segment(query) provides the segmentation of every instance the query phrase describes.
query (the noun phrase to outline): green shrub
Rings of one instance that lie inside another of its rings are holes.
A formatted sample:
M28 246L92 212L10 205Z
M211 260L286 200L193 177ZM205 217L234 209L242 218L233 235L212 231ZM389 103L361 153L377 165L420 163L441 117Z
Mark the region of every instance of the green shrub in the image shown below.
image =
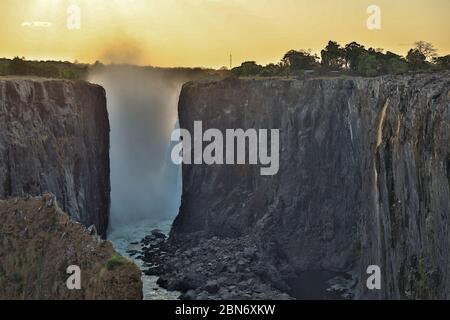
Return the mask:
M257 64L253 61L248 61L243 63L242 63L240 67L237 67L232 69L232 73L237 76L247 77L248 76L258 76L264 68L262 66Z
M123 257L118 255L114 255L106 262L105 266L107 270L111 271L117 268L126 264L130 263L127 259Z
M360 58L357 67L357 72L362 75L364 76L371 77L375 76L379 73L377 72L378 64L376 57L367 53L364 53Z

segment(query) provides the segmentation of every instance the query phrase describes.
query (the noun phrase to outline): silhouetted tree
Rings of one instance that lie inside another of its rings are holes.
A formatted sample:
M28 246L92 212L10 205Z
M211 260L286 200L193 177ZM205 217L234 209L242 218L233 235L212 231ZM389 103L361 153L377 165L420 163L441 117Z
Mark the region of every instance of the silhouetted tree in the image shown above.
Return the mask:
M425 69L427 65L426 61L426 57L421 51L416 48L414 49L410 49L408 53L406 58L409 64L411 70L416 70Z
M431 43L423 41L419 41L414 43L415 45L415 49L416 49L426 57L426 59L431 60L436 57L436 53L437 51Z
M379 63L377 60L376 56L367 52L365 52L359 57L357 66L356 71L360 74L364 76L372 77L378 75L378 71Z
M434 62L439 68L444 69L450 69L450 55L448 55L441 57L437 57L433 60Z
M419 41L415 43L416 46L409 51L406 58L389 51L385 53L383 49L377 48L368 48L356 42L350 42L345 47L341 47L336 41L329 41L326 46L321 52L321 59L320 64L318 55L312 55L310 51L298 50L291 50L284 55L280 63L276 64L269 64L264 67L252 61L245 62L239 67L232 69L233 74L240 76L261 76L265 77L303 74L302 71L311 70L325 74L331 70L336 71L344 69L349 69L355 74L359 74L365 76L374 76L386 74L397 74L409 71L419 71L432 68L436 70L450 69L450 55L442 57L436 57L436 50L432 44L424 41Z
M267 77L281 75L283 71L283 66L282 68L281 64L275 64L271 63L271 64L266 65L263 69L260 74L260 76L265 77Z
M24 59L19 57L15 57L11 62L9 67L10 69L10 73L14 75L23 75L27 74L27 70L29 69L27 65L27 63Z
M385 63L384 68L384 73L389 74L397 74L404 73L408 71L408 64L404 59L400 58L391 58Z
M252 61L246 61L248 62L243 62L240 67L233 68L232 70L233 74L237 75L238 76L256 76L260 74L263 69L264 68L260 65L256 64L256 62Z
M352 70L356 70L357 68L360 57L366 52L366 50L364 46L359 44L356 42L351 42L345 46L345 57L347 64L347 68L349 68Z
M287 67L288 67L291 72L297 72L303 70L309 70L317 68L319 65L318 60L320 59L316 55L312 55L310 52L302 50L298 51L292 50L285 54L282 60L282 64Z
M332 70L338 70L344 67L346 63L345 51L338 43L333 41L329 41L326 47L321 51L322 65Z

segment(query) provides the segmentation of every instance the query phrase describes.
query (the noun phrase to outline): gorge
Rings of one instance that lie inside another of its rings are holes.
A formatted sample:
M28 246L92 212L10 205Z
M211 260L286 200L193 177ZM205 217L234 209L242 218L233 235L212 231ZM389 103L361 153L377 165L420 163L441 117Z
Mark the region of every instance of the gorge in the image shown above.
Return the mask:
M335 77L255 79L204 79L206 71L148 69L129 66L114 66L92 72L89 80L100 85L77 81L0 77L0 198L10 199L0 202L2 225L0 236L1 270L9 272L32 257L20 235L38 239L51 247L74 228L85 237L94 235L78 246L67 243L57 249L72 256L98 242L100 259L95 263L84 262L92 270L100 271L115 253L107 243L95 238L95 230L114 243L115 249L135 260L144 272L144 298L191 299L254 299L327 298L325 291L330 289L340 297L355 299L450 299L450 73L409 74L368 78L339 76ZM279 172L271 176L260 175L260 167L252 165L183 164L182 169L170 161L170 135L178 122L180 128L193 133L195 121L202 121L204 129L280 130ZM136 266L127 265L109 275L134 284L122 298L142 298ZM69 223L63 218L54 224L54 210L44 210L42 220L38 216L51 197L35 198L48 192L54 193L58 212L65 212L82 225ZM382 272L382 290L370 290L365 286L369 265L378 265ZM32 265L33 271L21 269L20 277L8 276L10 295L20 297L22 287L15 281L37 273L38 266ZM58 296L60 290L35 293L36 287L26 287L31 296L41 297ZM79 298L99 298L107 286L100 283L94 292L86 293ZM153 229L163 225L170 234L168 241L161 241L163 234ZM27 227L27 221L41 222ZM58 261L57 269L67 261ZM163 244L155 251L154 243Z

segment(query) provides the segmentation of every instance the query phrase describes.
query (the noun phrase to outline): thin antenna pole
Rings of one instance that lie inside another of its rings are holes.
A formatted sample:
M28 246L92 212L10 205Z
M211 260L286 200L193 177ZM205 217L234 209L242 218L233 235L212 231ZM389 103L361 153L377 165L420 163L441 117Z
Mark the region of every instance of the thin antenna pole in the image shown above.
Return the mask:
M233 62L232 58L232 54L230 54L230 71L232 68Z

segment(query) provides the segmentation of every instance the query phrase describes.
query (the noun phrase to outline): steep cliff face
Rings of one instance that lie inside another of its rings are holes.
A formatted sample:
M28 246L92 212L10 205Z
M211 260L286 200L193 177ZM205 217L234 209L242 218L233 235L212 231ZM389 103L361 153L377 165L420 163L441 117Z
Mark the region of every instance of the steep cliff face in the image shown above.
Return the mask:
M101 240L98 236L93 235L81 224L75 222L59 208L53 195L48 194L42 197L30 198L18 198L0 201L0 299L60 300L65 299L75 300L86 299L90 300L119 299L142 299L142 284L140 276L140 271L134 264L117 254L112 247L111 243ZM80 267L81 285L80 290L68 290L67 281L71 275L66 273L69 266L76 266Z
M300 271L317 270L353 273L357 278L356 297L373 298L450 298L450 74L429 74L407 76L371 78L323 78L303 80L227 80L219 82L198 82L185 84L180 99L179 111L181 127L193 131L193 121L202 119L204 129L280 129L280 170L276 176L261 176L257 166L224 166L184 165L182 205L172 231L172 240L195 233L207 236L237 237L250 234L260 243L261 250L278 266L289 265ZM382 271L382 290L368 292L366 285L368 265L379 265Z
M0 198L26 194L41 195L46 192L54 193L64 211L68 212L72 218L87 226L94 225L102 236L106 236L108 221L110 200L109 155L109 124L104 91L102 87L82 82L59 80L8 78L0 78Z

